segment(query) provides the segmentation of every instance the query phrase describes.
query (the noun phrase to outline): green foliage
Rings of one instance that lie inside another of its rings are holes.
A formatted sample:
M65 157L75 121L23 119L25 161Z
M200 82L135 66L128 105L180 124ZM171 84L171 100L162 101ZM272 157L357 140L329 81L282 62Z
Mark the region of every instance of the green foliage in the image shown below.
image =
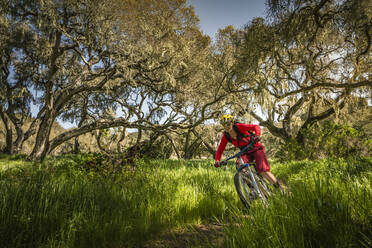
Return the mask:
M26 156L24 155L14 155L12 156L5 154L0 153L0 171L7 170L11 168L24 167L28 167L32 165L32 163L28 161L25 160Z
M125 159L122 154L114 154L92 153L82 153L82 154L66 156L60 156L59 158L61 159L60 163L68 169L69 171L79 175L82 174L86 174L98 176L104 176L106 177L111 175L120 174L123 169L127 164Z
M364 132L356 129L348 125L338 124L332 121L328 121L323 124L315 125L301 131L301 135L303 136L305 141L304 144L300 144L296 139L292 139L282 145L280 149L275 156L284 160L303 159L335 158L342 157L342 158L353 157L370 156L372 151L372 139L367 137Z
M226 247L370 247L372 241L371 224L372 193L371 189L372 165L372 159L356 160L333 159L313 162L309 161L296 161L272 164L274 174L286 180L290 186L292 194L277 196L271 200L269 209L255 208L249 219L236 216L234 223L226 232Z
M112 167L109 160L108 161L108 157L101 153L90 153L86 154L79 154L77 157L78 160L76 161L80 168L85 170L88 172L92 172L105 173L111 170L112 168L110 167Z
M228 209L230 204L235 205L239 203L234 193L231 171L219 171L210 166L211 162L188 162L183 165L176 161L154 160L148 163L141 162L137 170L123 171L118 177L96 177L78 170L71 156L48 160L43 165L21 169L8 170L0 174L0 192L4 200L0 207L0 238L3 247L141 247L147 242L163 231L180 226L200 223L201 220L223 215ZM84 160L91 161L90 157Z
M192 7L184 0L156 0L64 1L54 0L32 1L15 0L7 2L7 8L2 8L0 22L0 41L2 82L6 87L0 87L0 115L16 116L24 109L28 110L21 118L26 119L30 117L30 105L37 104L40 110L32 127L22 122L12 120L11 129L0 129L0 137L12 137L11 131L14 124L20 140L27 131L37 136L34 143L30 143L32 151L29 158L35 161L44 159L44 155L49 154L62 144L66 146L58 154L72 151L74 145L67 140L97 130L105 130L103 136L108 141L107 129L114 129L118 127L143 129L161 132L186 123L201 122L212 117L205 110L210 98L216 94L209 89L216 81L210 77L216 72L210 67L210 38L203 35L198 26L198 19ZM51 134L52 125L59 120L77 123L77 127L55 135ZM17 108L13 107L16 97L22 100ZM11 147L18 137L14 137L14 142L6 142ZM40 92L36 94L33 88L37 88ZM17 81L16 85L12 82L11 78ZM5 146L4 142L0 142L0 146ZM16 94L20 92L27 92L21 95ZM117 117L118 109L121 114ZM17 131L24 129L24 133ZM47 141L51 145L44 145Z
M157 140L153 143L147 143L141 148L141 152L142 152L144 157L150 159L157 159L164 158L162 159L170 158L172 152L172 148L170 144L168 143L164 137L161 137L161 138Z
M276 194L270 199L270 206L265 208L260 204L255 204L250 211L244 209L235 191L232 180L235 169L231 166L224 170L214 168L211 161L139 160L137 170L124 170L115 176L98 177L91 173L86 173L79 168L79 162L101 161L102 157L97 154L82 157L74 155L49 158L42 164L23 164L11 165L20 161L10 160L8 155L0 158L0 193L2 200L0 207L0 238L3 247L146 247L170 247L155 245L163 233L168 233L176 229L218 222L223 226L223 242L216 247L370 247L372 240L371 226L372 192L372 159L338 159L315 161L272 162L271 166L275 175L287 182L293 194L288 195ZM209 243L199 240L194 247L212 247ZM167 239L178 239L168 234ZM190 247L189 243L181 247Z

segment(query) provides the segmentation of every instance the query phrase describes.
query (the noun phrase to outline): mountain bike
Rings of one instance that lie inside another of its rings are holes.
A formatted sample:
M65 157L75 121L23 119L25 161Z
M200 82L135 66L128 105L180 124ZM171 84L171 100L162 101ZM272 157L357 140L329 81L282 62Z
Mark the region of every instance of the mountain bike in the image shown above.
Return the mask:
M250 168L256 164L253 162L244 163L243 158L242 160L241 155L247 151L251 150L253 147L252 143L241 149L241 151L230 157L222 161L221 160L221 165L226 165L228 161L234 158L238 158L240 167L237 166L237 171L234 177L234 182L236 190L239 196L245 207L249 208L253 201L259 199L262 201L265 206L268 206L268 198L271 196L272 192L264 178L258 174Z

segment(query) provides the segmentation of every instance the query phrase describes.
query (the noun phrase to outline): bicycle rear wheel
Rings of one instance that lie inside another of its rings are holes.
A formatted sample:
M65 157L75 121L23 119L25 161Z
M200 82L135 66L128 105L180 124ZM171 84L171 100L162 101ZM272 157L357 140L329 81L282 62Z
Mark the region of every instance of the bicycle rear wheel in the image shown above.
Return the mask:
M254 189L253 184L249 176L244 173L240 172L239 172L235 174L234 178L234 182L236 190L241 200L245 207L249 208L253 200L257 199L258 195L258 194Z
M268 199L272 194L272 192L270 188L267 183L263 177L259 176L256 174L254 174L255 179L258 187L261 193L261 195L260 197L265 206L268 206Z

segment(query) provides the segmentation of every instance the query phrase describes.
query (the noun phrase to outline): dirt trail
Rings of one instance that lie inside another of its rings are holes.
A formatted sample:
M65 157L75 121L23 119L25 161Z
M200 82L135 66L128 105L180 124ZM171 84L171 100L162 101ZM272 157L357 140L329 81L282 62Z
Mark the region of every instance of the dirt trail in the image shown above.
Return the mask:
M223 225L215 223L213 224L202 224L191 226L186 229L174 229L160 235L158 239L153 240L144 246L144 248L178 248L201 247L223 247L223 240L222 233Z

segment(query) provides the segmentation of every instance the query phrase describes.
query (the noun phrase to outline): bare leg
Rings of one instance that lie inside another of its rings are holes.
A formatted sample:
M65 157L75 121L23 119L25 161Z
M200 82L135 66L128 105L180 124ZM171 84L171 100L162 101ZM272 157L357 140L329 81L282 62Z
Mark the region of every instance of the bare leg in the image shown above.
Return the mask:
M274 187L279 188L282 190L284 190L290 193L291 194L292 194L289 190L289 188L285 185L281 183L279 185L279 182L275 176L270 172L261 172L260 175L261 175L267 179L273 186L274 184Z
M261 175L268 180L271 184L275 184L278 181L274 175L269 171L267 172L261 172L260 175Z

